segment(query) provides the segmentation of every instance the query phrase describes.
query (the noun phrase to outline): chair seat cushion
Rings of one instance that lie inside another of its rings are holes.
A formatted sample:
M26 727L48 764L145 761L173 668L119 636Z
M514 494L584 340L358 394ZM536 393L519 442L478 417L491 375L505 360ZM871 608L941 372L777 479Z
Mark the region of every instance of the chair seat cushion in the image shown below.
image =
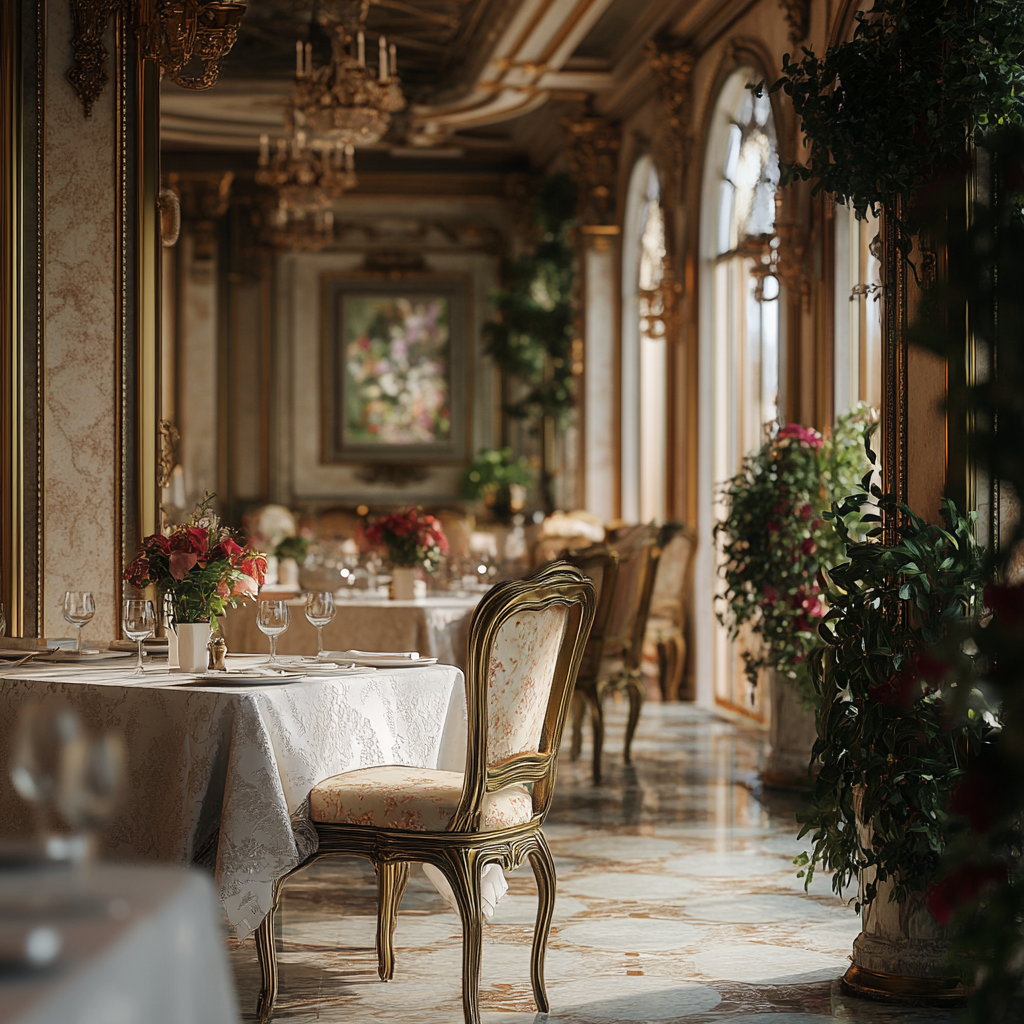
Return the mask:
M348 824L417 831L441 832L447 829L461 799L464 773L399 766L383 766L347 772L318 783L310 793L310 817L314 822ZM527 823L534 813L532 796L525 787L514 785L484 796L482 830L491 831Z

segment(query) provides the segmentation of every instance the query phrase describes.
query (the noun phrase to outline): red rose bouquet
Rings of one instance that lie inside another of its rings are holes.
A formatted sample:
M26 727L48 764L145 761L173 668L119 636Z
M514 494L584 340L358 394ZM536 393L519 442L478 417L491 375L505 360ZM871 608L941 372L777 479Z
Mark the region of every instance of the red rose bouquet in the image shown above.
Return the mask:
M264 584L267 565L266 557L249 546L242 547L210 508L214 494L207 494L202 503L198 505L187 523L174 527L169 535L155 534L144 539L142 550L124 573L125 580L132 586L141 589L153 583L163 594L170 593L174 598L176 620L180 623L206 622L220 616L229 603L233 608L239 600L257 597L258 586Z
M424 513L418 508L411 508L407 511L379 518L366 532L367 539L375 546L384 548L393 566L406 567L422 566L428 573L437 567L441 557L448 552L447 540L440 522L433 516Z

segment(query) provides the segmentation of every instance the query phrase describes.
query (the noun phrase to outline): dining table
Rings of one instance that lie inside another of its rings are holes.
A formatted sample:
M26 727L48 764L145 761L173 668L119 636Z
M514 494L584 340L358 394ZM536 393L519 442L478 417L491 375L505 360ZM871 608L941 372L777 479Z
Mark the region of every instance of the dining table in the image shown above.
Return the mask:
M462 772L465 766L467 721L464 676L459 667L439 663L415 667L357 668L290 679L235 683L237 673L264 659L229 654L228 674L184 675L153 659L143 676L132 675L133 660L23 665L0 669L0 750L10 750L20 709L29 702L64 701L78 713L83 728L97 734L113 729L124 738L128 779L123 803L99 836L102 854L110 859L198 864L210 868L229 923L241 941L252 934L270 909L274 885L316 850L316 834L308 819L308 795L314 784L346 771L391 764ZM8 838L33 832L33 815L6 776L0 779L0 835ZM499 867L483 876L484 899L491 910L507 887ZM304 663L296 658L281 660L298 673Z
M336 616L323 630L324 648L330 651L366 650L381 651L413 651L465 670L471 619L483 593L454 593L432 594L412 600L395 600L362 591L352 596L344 592L336 598ZM255 606L249 604L227 609L219 624L229 651L238 653L267 652L268 640L258 629ZM286 599L290 610L289 629L278 638L278 651L283 654L300 655L316 654L317 648L316 629L305 619L305 597L300 594Z

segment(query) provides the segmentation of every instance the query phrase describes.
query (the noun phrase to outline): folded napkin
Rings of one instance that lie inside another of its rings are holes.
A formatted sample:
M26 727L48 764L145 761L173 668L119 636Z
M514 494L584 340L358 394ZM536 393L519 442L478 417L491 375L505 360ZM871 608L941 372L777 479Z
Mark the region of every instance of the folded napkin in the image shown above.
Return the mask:
M325 652L325 657L352 660L364 659L413 660L419 660L420 656L419 652L380 652L353 650L342 652Z

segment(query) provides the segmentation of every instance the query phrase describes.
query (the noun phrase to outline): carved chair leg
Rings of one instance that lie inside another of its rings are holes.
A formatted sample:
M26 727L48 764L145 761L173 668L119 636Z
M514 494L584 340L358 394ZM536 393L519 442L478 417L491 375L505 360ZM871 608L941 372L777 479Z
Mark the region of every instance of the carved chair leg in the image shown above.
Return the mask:
M538 888L538 909L531 958L531 979L536 1007L540 1013L548 1013L549 1006L544 979L544 968L546 949L555 903L556 880L554 862L546 840L542 833L537 833L536 845L529 855Z
M274 883L271 906L266 916L257 929L255 937L256 952L261 972L261 990L258 997L256 1009L257 1018L260 1024L268 1024L272 1017L279 985L278 966L275 942L275 927L276 915L280 905L281 893L284 879L279 879Z
M603 700L604 692L599 689L590 700L593 738L593 753L592 778L594 785L600 785L602 781L602 758L604 733Z
M686 642L684 637L676 634L673 639L675 661L672 675L669 681L669 699L675 701L680 700L686 661Z
M582 722L585 709L585 699L580 691L573 693L571 708L572 712L572 725L570 755L570 761L578 761L582 745Z
M456 849L449 852L435 863L443 871L452 887L460 913L463 931L463 1003L465 1024L480 1024L479 1005L479 993L482 946L482 913L480 872L481 868L477 851L470 849Z
M385 982L391 980L394 974L394 934L397 923L398 908L407 885L409 874L409 865L406 861L396 863L383 863L376 865L378 882L378 907L376 945L378 960L378 971L380 979Z
M631 757L631 746L645 698L645 693L642 679L638 674L629 676L625 683L629 698L630 708L624 744L624 763L628 765L632 764Z

